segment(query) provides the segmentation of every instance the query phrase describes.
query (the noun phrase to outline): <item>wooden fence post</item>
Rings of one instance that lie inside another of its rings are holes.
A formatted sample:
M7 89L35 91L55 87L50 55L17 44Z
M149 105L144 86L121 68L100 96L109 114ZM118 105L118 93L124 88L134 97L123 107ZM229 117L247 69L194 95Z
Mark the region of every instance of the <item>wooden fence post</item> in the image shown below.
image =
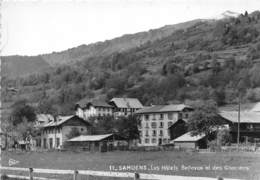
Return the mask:
M217 180L224 180L224 178L220 176L219 177L218 175Z
M138 173L134 173L134 180L139 180L140 179L140 175Z
M77 180L78 171L76 170L75 169L73 176L73 180Z
M32 180L33 180L33 168L29 168L29 179Z

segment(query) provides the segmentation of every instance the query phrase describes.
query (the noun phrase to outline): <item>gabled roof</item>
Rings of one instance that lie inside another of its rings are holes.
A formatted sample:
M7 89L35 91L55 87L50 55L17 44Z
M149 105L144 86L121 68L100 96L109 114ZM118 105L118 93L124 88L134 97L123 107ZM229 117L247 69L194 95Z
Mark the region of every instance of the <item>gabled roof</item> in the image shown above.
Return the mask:
M112 102L119 108L143 108L143 106L140 101L136 98L114 98L109 101Z
M38 114L37 113L36 118L39 123L46 123L50 121L54 121L54 117L50 114Z
M106 102L101 100L94 100L90 101L89 98L85 98L81 100L76 103L76 105L78 105L82 108L84 108L88 106L89 105L93 105L95 107L112 107L110 108L114 107L110 105Z
M81 135L77 137L73 138L67 141L73 142L84 141L100 141L113 135L114 134L104 134L102 135Z
M76 105L78 105L82 108L86 107L87 103L89 103L89 98L86 97L80 100L81 101L76 102Z
M255 105L251 110L251 112L259 112L260 114L260 102L256 103Z
M260 114L256 112L246 111L241 111L240 114L240 123L260 123ZM230 121L234 123L237 123L238 121L238 111L221 111L220 113L220 117L221 116L225 119Z
M185 108L192 109L191 107L184 104L173 104L169 105L158 105L152 106L138 110L136 113L137 114L152 113L169 112L179 112L184 110Z
M94 100L90 102L89 101L88 105L92 105L96 107L108 107L112 108L114 106L109 105L107 102L100 100Z
M75 117L76 118L81 120L85 123L89 125L90 125L88 122L81 118L76 115L72 115L68 116L59 116L57 117L57 121L52 121L48 123L43 125L43 127L52 127L59 126L66 122Z
M183 135L171 141L171 143L176 142L195 142L200 140L206 136L205 134L193 136L192 137L191 132L188 132Z
M119 135L115 134L111 134L113 133L109 134L95 135L81 135L77 137L73 138L67 141L72 142L76 142L91 141L100 141L110 139L110 141L113 137L113 140L126 140L125 138Z

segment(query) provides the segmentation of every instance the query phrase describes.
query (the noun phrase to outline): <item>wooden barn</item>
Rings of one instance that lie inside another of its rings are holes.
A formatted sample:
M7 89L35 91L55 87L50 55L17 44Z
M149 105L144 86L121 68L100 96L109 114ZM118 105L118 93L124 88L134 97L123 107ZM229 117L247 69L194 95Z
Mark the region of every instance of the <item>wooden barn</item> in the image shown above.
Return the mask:
M128 144L125 138L115 134L105 134L101 135L82 135L71 139L66 142L66 148L71 149L78 149L95 152L97 151L102 152L111 151L115 149L117 149L122 150L127 148Z

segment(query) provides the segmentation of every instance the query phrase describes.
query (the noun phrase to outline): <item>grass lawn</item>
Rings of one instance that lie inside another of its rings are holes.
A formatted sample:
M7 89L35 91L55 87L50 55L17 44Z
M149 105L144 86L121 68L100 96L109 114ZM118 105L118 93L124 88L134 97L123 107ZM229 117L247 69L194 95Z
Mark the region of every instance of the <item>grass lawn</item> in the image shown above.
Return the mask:
M112 167L118 172L121 167L122 171L135 171L143 173L164 174L192 176L214 177L221 176L225 177L245 179L260 179L260 154L249 152L244 153L240 152L205 153L169 151L147 152L116 151L116 152L97 153L83 152L2 152L2 160L1 164L4 166L8 166L8 160L11 158L21 162L14 166L21 167L45 168L56 169L69 169L110 171ZM132 165L131 168L138 166L138 170L127 170L123 169L128 165ZM258 175L258 178L252 178L253 175ZM204 168L208 166L208 171ZM177 168L179 169L173 169L173 167Z

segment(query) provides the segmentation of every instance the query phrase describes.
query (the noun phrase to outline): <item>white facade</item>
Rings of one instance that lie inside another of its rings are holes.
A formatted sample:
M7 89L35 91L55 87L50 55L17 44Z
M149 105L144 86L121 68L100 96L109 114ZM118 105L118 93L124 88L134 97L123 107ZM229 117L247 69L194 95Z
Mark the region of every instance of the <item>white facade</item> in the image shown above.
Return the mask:
M111 107L101 107L89 106L89 108L84 108L82 109L81 107L77 107L76 111L76 115L86 120L90 117L97 116L104 116L113 115L113 108Z
M124 116L128 116L133 114L138 110L140 109L137 108L116 108L116 112L115 110L114 115L116 117Z
M141 146L156 146L165 144L169 143L170 139L168 128L169 127L178 120L178 113L174 112L170 112L166 113L152 113L144 114L140 115L140 117L141 123L139 128L140 134L140 141L138 145Z

